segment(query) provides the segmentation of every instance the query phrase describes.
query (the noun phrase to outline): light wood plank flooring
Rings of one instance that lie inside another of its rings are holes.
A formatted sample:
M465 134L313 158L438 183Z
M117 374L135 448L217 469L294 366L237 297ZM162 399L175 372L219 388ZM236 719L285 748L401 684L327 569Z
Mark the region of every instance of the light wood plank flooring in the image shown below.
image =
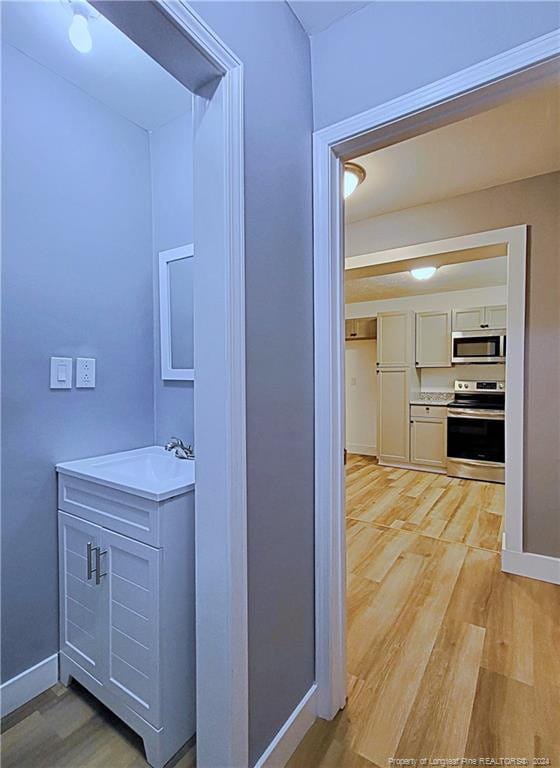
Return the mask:
M391 757L549 757L552 765L560 766L560 589L544 583L503 574L498 565L503 487L428 474L382 468L366 457L351 457L348 467L348 634L349 698L347 707L331 722L317 721L289 763L290 768L383 768ZM145 768L141 739L85 691L75 684L68 689L57 685L3 720L2 768ZM194 742L174 761L177 768L193 768L195 762Z
M146 768L142 740L122 722L84 689L73 682L68 689L59 684L34 699L2 720L1 755L1 768ZM193 738L168 765L177 768L195 768L195 746Z
M484 757L550 758L550 764L560 767L560 587L502 573L499 554L503 504L503 487L420 472L382 468L366 457L350 457L347 470L348 564L348 652L349 694L347 706L332 722L317 721L289 762L289 768L384 768L392 758L402 759Z
M451 542L457 542L484 549L497 551L501 550L501 543L504 503L504 485L453 478L444 475L378 466L375 459L364 456L349 455L347 467L347 490L346 513L349 519L380 526L409 531Z

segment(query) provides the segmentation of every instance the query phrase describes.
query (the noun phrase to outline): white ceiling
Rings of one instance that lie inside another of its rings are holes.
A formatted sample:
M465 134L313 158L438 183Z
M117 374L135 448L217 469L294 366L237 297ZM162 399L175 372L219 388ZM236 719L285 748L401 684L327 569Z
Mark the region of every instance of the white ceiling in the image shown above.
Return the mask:
M419 281L412 277L409 271L355 279L350 279L346 270L345 293L345 303L350 303L445 292L502 285L507 283L507 256L501 256L492 258L441 266L430 280Z
M79 54L68 41L68 28L71 18L68 8L59 0L48 2L2 2L2 40L12 45L50 70L55 72L110 108L143 128L151 130L168 122L191 109L192 97L189 91L125 35L101 15L89 24L94 46L89 54Z
M307 34L312 35L324 30L340 19L349 14L359 10L369 4L369 2L338 1L308 0L287 0L288 4L296 15Z
M499 107L356 159L366 170L367 178L346 202L346 221L352 222L554 171L560 170L560 85L535 91Z

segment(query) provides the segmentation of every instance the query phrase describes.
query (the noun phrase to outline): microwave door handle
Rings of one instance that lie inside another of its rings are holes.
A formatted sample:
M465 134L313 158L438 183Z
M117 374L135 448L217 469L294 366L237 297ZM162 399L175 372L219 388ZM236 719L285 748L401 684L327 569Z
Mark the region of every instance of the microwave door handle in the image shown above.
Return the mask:
M505 335L500 335L499 339L499 354L501 358L505 358L505 347L506 339Z

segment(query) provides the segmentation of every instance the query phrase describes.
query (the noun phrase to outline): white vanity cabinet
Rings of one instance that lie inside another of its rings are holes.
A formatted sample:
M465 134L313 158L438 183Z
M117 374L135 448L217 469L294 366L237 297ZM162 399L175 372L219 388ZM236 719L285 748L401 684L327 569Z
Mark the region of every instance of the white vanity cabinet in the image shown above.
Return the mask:
M82 666L85 671L100 683L105 677L104 663L105 657L101 633L97 630L103 619L105 590L95 589L87 568L88 554L92 557L94 550L101 545L101 528L76 517L59 512L59 558L60 580L60 650L71 659Z
M194 490L161 500L151 499L64 473L59 469L60 678L65 685L73 677L120 717L143 738L148 762L155 768L161 768L195 732L194 522Z

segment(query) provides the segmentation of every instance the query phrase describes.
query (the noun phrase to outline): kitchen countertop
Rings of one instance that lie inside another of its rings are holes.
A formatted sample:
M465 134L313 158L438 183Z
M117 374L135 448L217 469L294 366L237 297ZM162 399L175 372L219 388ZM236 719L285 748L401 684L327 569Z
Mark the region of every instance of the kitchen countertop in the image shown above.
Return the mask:
M448 392L430 392L428 393L420 393L415 397L410 400L410 405L436 405L445 406L455 399L454 393Z

